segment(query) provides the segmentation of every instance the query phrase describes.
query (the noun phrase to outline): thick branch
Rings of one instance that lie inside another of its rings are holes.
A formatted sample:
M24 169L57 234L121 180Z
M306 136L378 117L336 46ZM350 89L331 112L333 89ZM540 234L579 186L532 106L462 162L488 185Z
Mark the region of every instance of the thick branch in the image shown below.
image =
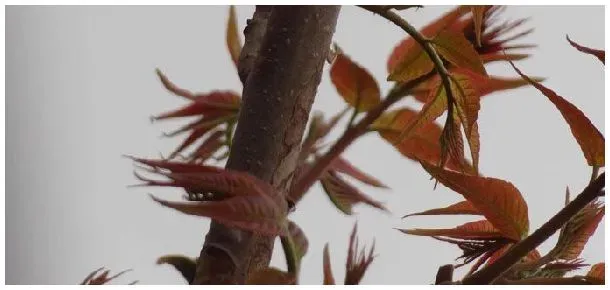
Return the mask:
M571 202L537 230L525 239L521 241L511 248L501 257L497 261L468 277L462 280L463 284L490 284L500 277L516 263L537 247L551 236L576 214L587 205L596 198L599 197L605 185L605 173L602 173L595 181L591 183Z
M272 10L272 6L257 5L253 14L252 18L247 20L247 24L244 30L245 42L240 54L238 65L238 72L241 82L245 85L248 76L251 72L259 52L262 41L266 31L268 20Z
M244 59L244 65L240 64L241 76L247 76L243 92L243 102L228 162L226 167L235 170L244 171L270 183L277 189L284 191L290 185L297 158L299 154L302 136L321 77L322 70L330 45L340 6L273 6L267 20L267 24L258 53L249 73L244 73L247 67L247 52L243 52L240 61ZM229 228L213 220L201 251L194 284L243 284L247 276L251 271L268 266L273 248L274 237L263 236L247 231ZM258 12L263 13L263 8L258 6Z

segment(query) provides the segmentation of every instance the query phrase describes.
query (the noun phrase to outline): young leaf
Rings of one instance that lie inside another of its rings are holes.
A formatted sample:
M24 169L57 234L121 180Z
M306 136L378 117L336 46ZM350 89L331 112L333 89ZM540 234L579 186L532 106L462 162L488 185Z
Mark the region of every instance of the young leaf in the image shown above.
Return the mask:
M304 233L300 227L295 223L289 220L288 221L287 225L288 229L288 235L284 237L281 237L281 242L285 253L289 271L297 276L300 269L300 264L303 257L307 252L308 248L308 241Z
M566 225L562 228L556 245L551 252L552 256L558 259L570 260L578 258L590 237L594 234L605 213L604 208L594 202L583 209L576 215L566 223Z
M166 256L159 257L156 262L157 265L167 264L172 266L184 277L188 285L192 282L195 276L197 259L192 258L180 255L164 255Z
M434 64L432 61L419 44L413 42L410 46L405 54L399 60L387 78L388 81L392 81L407 82L418 78L427 74L433 70Z
M127 272L131 271L131 269L125 270L118 273L110 277L108 277L110 270L106 270L98 275L98 273L101 271L105 269L102 267L90 273L80 284L81 285L105 285L109 283L111 281ZM137 281L134 281L129 284L133 284L137 283Z
M498 230L487 220L479 220L481 221L469 222L451 229L397 229L406 234L421 236L441 236L459 239L480 239L503 238L503 234Z
M296 284L296 278L293 273L288 273L273 267L268 267L256 271L248 275L245 285L292 285Z
M375 246L374 242L367 256L363 248L358 254L358 241L356 237L357 229L357 225L355 224L351 234L350 239L347 257L346 268L346 273L344 283L346 285L358 285L363 277L366 271L375 258L373 254Z
M232 4L229 10L229 16L227 21L226 38L226 43L232 60L237 67L239 58L241 51L242 46L238 31L237 19L236 14L235 8Z
M285 212L278 208L277 204L269 198L255 196L239 196L220 201L204 202L175 202L163 200L150 195L153 200L162 205L176 210L189 215L208 217L226 225L270 236L285 236L287 232L284 225L285 221Z
M580 51L594 56L598 58L601 62L605 64L605 50L600 50L594 49L579 45L579 44L571 40L567 34L566 38L569 43L575 48Z
M605 285L605 263L598 263L594 265L593 265L589 271L586 276L592 278L601 280Z
M360 112L367 111L378 105L381 101L380 96L380 89L375 79L371 76L369 72L352 61L350 58L343 54L338 54L331 67L330 72L331 80L341 97L350 105Z
M441 148L439 143L442 129L436 123L431 122L423 126L410 137L400 141L398 140L400 132L417 117L418 113L408 108L403 108L385 113L371 125L371 129L378 131L381 137L391 144L403 155L415 161L424 160L432 164L439 164ZM460 170L460 163L467 167L467 172L474 172L473 168L467 160L453 160L451 157L445 165L448 169Z
M473 20L477 46L481 47L481 36L483 32L483 27L484 17L486 12L488 8L488 6L482 5L472 5L471 8L472 15Z
M452 112L451 116L447 119L444 127L442 133L440 142L441 146L441 164L445 164L449 155L452 159L460 161L464 160L464 147L463 140L461 132L461 123L457 115L456 110L451 110ZM458 163L459 167L459 171L463 172L465 169L464 164Z
M444 185L462 195L476 207L489 221L496 228L506 237L515 241L519 241L528 234L529 227L528 210L527 205L520 192L510 183L500 179L490 178L468 175L453 171L441 169L433 165L422 162L422 166L435 178Z
M477 210L471 202L467 201L463 201L441 208L437 208L415 213L411 214L408 214L402 217L404 218L412 216L425 215L483 215L478 209Z
M404 128L401 132L398 138L399 142L409 137L420 128L425 125L432 122L437 118L443 114L447 109L448 104L447 95L444 88L439 81L437 84L437 88L433 92L435 97L425 104L415 119L411 121L409 125Z
M508 60L515 61L522 60L529 57L530 55L531 54L510 53L504 54L506 55L495 53L486 53L488 54L483 54L479 55L479 56L481 60L484 64L490 63L496 61L504 61Z
M437 51L442 57L456 66L469 69L482 75L487 75L486 71L481 61L477 52L469 41L464 37L462 33L457 33L450 31L441 31L432 41Z
M605 138L601 133L582 112L578 108L550 89L534 81L524 74L510 61L511 65L520 76L536 88L548 98L556 107L560 112L570 127L573 135L580 146L583 153L587 161L590 166L604 167L605 163Z
M352 215L352 206L361 202L382 210L387 211L383 204L370 198L362 193L356 188L345 181L333 171L329 171L324 174L320 180L322 186L328 197L339 210L348 215Z
M328 245L328 243L327 243L324 248L323 257L323 273L324 277L323 284L326 285L336 285L335 280L333 276L332 271L330 260Z
M224 131L219 130L212 133L198 146L190 156L190 160L197 160L202 163L208 159L224 145L224 142L221 138L225 135Z
M193 116L200 115L206 115L217 118L236 114L240 106L240 97L236 93L229 91L215 91L208 94L195 95L193 101L188 105L181 108L152 117L155 120L160 120L172 118Z
M432 37L442 30L453 24L461 17L466 14L469 10L462 6L458 6L445 14L441 17L430 23L420 30L421 34L427 37ZM388 73L394 71L398 63L405 59L407 54L415 55L411 50L418 46L413 38L409 37L406 37L394 48L388 59L387 64Z
M341 156L336 158L329 168L336 171L350 176L366 184L376 187L385 188L389 188L377 179L363 172Z

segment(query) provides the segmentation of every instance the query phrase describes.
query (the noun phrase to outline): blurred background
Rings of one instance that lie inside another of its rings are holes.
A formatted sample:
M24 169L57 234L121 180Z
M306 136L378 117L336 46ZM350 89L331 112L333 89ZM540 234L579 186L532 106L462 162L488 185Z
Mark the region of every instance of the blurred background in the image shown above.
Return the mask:
M223 88L241 92L242 87L225 45L226 6L6 6L6 284L77 284L92 270L105 266L116 272L130 268L135 269L114 283L126 283L137 279L142 284L183 284L183 279L171 267L154 265L157 257L167 254L198 255L210 222L206 219L182 215L151 202L146 192L170 199L180 196L179 190L125 187L135 183L132 162L120 155L124 154L155 158L172 151L182 139L159 137L183 123L170 121L151 124L149 116L185 105L184 100L165 91L153 71L158 67L178 86L200 92ZM345 216L332 205L318 184L312 188L291 218L304 229L311 245L303 261L301 284L322 283L322 248L328 241L336 280L343 280L349 233L357 219L360 244L370 245L374 238L378 255L363 280L364 284L432 284L438 267L452 262L462 253L457 247L429 238L404 235L393 228L452 227L477 217L417 217L401 220L402 215L453 203L462 197L442 186L433 191L434 183L418 164L404 158L375 134L367 135L345 152L350 161L392 187L388 191L361 186L362 191L387 205L391 215L360 205L353 216ZM509 180L520 190L529 205L530 229L534 230L563 207L566 185L575 196L586 186L591 171L560 113L544 96L530 86L484 97L479 115L481 140L480 169L484 175ZM604 49L604 6L508 6L500 19L531 18L524 28L535 27L535 31L517 42L537 44L532 57L516 64L526 75L547 77L546 84L582 110L600 130L604 132L604 66L595 58L578 52L565 41L566 34L581 45ZM369 70L378 80L383 93L392 85L386 81L386 60L392 48L406 36L402 30L380 17L356 7L342 7L334 39L351 58ZM330 115L344 108L344 103L330 82L327 65L313 108ZM399 13L418 28L451 8L443 6L429 6ZM604 260L604 221L583 251L586 262L593 264ZM517 77L508 64L501 61L487 67L490 74ZM237 7L240 33L254 10L253 5ZM278 239L272 265L285 268L284 257ZM539 248L543 254L555 244L556 236ZM421 104L406 100L407 104L417 109ZM460 278L469 266L455 273Z

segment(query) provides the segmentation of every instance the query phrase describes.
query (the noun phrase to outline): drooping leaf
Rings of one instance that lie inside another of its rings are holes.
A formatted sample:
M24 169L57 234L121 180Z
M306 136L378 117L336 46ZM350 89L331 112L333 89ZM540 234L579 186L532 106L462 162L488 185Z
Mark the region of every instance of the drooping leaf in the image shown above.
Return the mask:
M375 243L372 245L368 255L365 254L365 250L364 248L359 251L358 244L358 239L356 238L357 228L357 224L355 224L351 234L350 239L347 257L346 268L346 273L344 283L346 285L358 285L362 279L366 271L373 261L375 257L373 254L374 253Z
M466 68L483 75L487 75L486 71L477 52L469 41L464 37L462 33L457 33L445 30L439 33L432 41L438 53L445 59L457 67Z
M512 66L518 74L545 95L556 107L560 112L570 127L573 135L580 146L583 153L587 161L590 166L604 167L605 163L605 138L601 133L582 112L578 108L550 89L534 81L524 74L510 61Z
M157 68L156 73L159 78L161 82L167 90L178 96L180 96L190 100L192 100L195 98L195 94L188 90L179 87L169 80L167 76L163 74L161 70Z
M348 175L364 183L376 187L389 188L377 179L360 170L345 159L340 156L334 160L330 167L330 169L334 170L341 173Z
M592 55L598 58L601 62L605 64L605 50L602 50L594 49L580 45L577 43L571 40L567 34L566 38L569 43L575 48L580 51L584 53Z
M453 24L461 17L469 11L466 7L458 6L424 27L420 31L421 34L426 37L432 37L442 30ZM416 43L414 39L410 37L406 37L395 47L388 58L387 65L388 72L391 72L395 70L397 64L407 57L404 55L410 54L415 55L411 50L415 47Z
M226 41L227 47L231 56L233 62L237 67L242 46L241 41L238 32L238 27L236 13L235 8L232 4L229 10L229 14L227 22L226 37Z
M441 154L440 140L442 129L436 123L432 122L424 125L411 136L400 141L398 139L401 131L414 120L418 113L408 108L401 108L401 109L390 111L385 113L372 124L370 128L379 132L380 136L391 144L403 155L415 161L424 160L433 164L437 164L441 161L440 152ZM473 168L467 160L453 160L451 157L445 165L449 169L460 170L460 164L466 165L467 172L474 172Z
M239 196L220 201L202 202L176 202L163 200L150 195L153 200L162 205L176 210L185 214L212 218L217 221L231 227L236 227L241 229L272 236L280 235L284 237L287 233L284 223L285 212L270 198L263 196Z
M292 285L296 284L296 277L291 273L283 271L273 267L268 267L255 271L248 276L245 284L248 285Z
M352 215L352 206L359 203L363 203L382 210L387 211L383 204L377 201L376 201L365 195L356 188L345 181L333 171L328 171L321 177L320 181L324 190L329 198L338 209L348 215Z
M594 264L589 271L586 276L589 277L601 280L605 285L605 263L596 263L598 264Z
M440 116L447 110L448 102L447 95L444 88L439 81L437 88L433 93L435 97L425 104L421 110L418 114L418 116L411 121L408 126L403 129L398 138L399 142L409 137L423 126L434 121L434 120Z
M462 201L453 204L446 207L441 208L437 208L406 215L402 217L404 218L412 216L425 215L483 215L478 209L477 210L471 202L467 201Z
M159 257L156 262L157 265L167 264L172 266L184 277L188 285L192 282L195 276L197 259L192 258L181 255L164 255L166 256Z
M459 165L459 171L465 171L465 165L461 161L464 160L464 147L463 140L461 132L461 124L457 111L453 108L451 115L447 119L444 127L442 133L440 142L441 146L441 164L445 164L449 155L454 160L460 161Z
M375 107L381 102L380 95L380 89L375 79L371 76L369 72L354 62L344 54L338 54L331 67L330 72L331 80L338 92L345 101L360 112L365 112Z
M212 133L198 146L190 156L190 160L197 161L202 163L209 159L216 152L225 144L222 138L227 132L219 130Z
M407 82L418 78L427 74L433 70L434 64L429 57L418 43L413 42L407 49L406 53L402 56L388 76L386 80L391 81Z
M559 259L569 260L578 258L590 237L594 234L605 213L604 207L596 203L591 203L569 220L561 230L556 246L551 250L551 255Z
M503 234L498 230L487 220L479 220L481 221L469 222L455 228L445 229L400 229L398 230L406 234L421 236L441 236L459 239L480 239L503 238Z
M160 120L172 118L193 116L200 115L209 115L217 118L230 115L237 113L241 101L239 95L233 92L227 91L215 91L208 94L195 95L193 101L189 104L181 108L158 115L153 117L153 120Z
M464 196L466 200L470 201L489 221L496 228L507 238L518 241L527 235L529 230L528 208L526 203L518 189L508 182L500 179L468 175L449 170L441 169L433 165L422 162L424 169L440 182L454 191Z
M185 138L183 142L169 155L168 159L172 159L175 157L191 145L196 141L202 137L208 132L212 129L209 127L206 127L202 128L196 129L191 132L187 138Z
M336 285L335 280L333 276L332 271L328 246L328 242L324 247L323 258L323 273L324 277L323 284L326 285Z

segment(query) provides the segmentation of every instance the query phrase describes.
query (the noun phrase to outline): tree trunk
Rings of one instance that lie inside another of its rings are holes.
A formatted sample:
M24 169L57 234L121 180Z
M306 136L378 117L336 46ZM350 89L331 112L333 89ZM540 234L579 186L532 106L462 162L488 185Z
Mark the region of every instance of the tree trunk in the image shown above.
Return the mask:
M246 27L246 44L240 58L240 79L245 80L242 105L232 147L226 168L247 172L270 183L277 189L285 192L290 185L298 156L302 137L321 76L323 65L328 53L340 6L274 6L270 7L258 7L251 24L254 30L250 39ZM196 274L193 284L243 284L248 274L254 270L267 267L271 257L275 238L227 227L212 220L198 261Z

